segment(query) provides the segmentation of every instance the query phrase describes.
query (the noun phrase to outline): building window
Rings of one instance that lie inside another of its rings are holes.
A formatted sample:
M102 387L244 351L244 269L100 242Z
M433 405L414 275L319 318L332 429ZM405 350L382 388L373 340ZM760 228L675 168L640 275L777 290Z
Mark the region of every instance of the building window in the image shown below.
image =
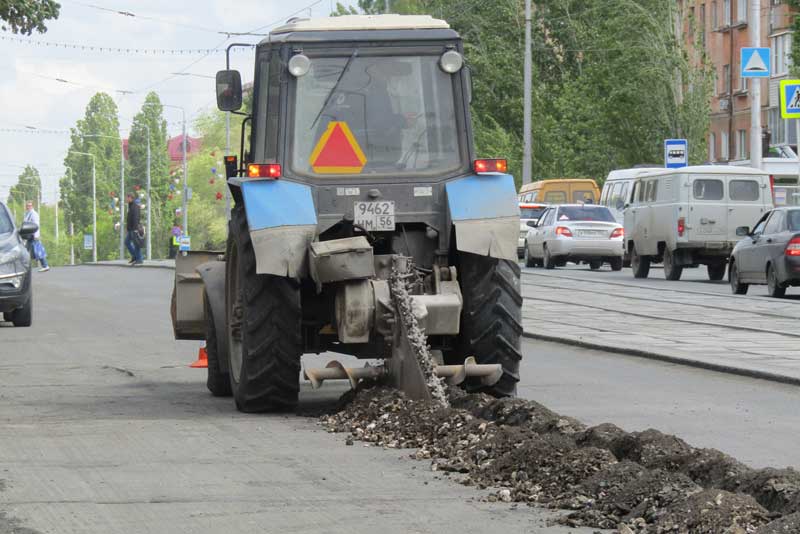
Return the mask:
M712 74L712 92L714 97L718 96L719 92L718 83L718 73L716 69L713 69Z
M711 5L711 13L710 11L712 29L715 30L718 28L718 19L717 2L712 0Z
M731 0L723 0L722 15L722 26L730 26L731 22Z
M741 129L737 131L736 144L736 159L741 159L739 160L747 159L747 133L745 129Z
M748 19L748 0L737 0L737 15L736 19L737 23L746 23Z
M721 160L725 161L729 160L729 137L727 132L723 131L721 134L721 138L720 155Z
M705 8L705 4L701 4L699 11L699 21L700 41L701 45L705 50L706 42L706 23Z
M716 161L716 135L712 132L709 136L709 144L708 161L712 162Z
M730 86L731 81L730 76L730 66L731 65L727 64L723 66L723 81L722 85L723 89L723 94L726 95L730 94L731 87Z
M748 78L744 77L740 77L739 80L739 86L738 90L741 92L746 92L748 89Z
M792 33L784 33L771 38L772 69L774 77L788 74L791 63Z
M694 6L689 9L688 25L687 32L688 32L688 36L690 40L694 37L694 27L696 23Z

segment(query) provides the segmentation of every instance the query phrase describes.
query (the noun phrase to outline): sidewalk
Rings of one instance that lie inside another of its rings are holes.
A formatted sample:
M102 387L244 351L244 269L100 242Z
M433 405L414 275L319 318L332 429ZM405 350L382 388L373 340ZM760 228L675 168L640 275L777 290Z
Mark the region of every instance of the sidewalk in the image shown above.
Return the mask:
M559 280L545 276L527 275L523 280L523 324L525 337L565 343L776 381L800 385L800 331L797 327L800 316L800 306L790 302L743 299L731 296L694 295L683 292L656 291L645 288L614 288L613 292L592 282Z
M143 264L135 268L152 268L175 269L175 260L169 259L164 260L145 260ZM107 261L99 261L95 263L85 263L80 265L99 266L107 266L118 267L133 268L128 262L127 260L109 260Z

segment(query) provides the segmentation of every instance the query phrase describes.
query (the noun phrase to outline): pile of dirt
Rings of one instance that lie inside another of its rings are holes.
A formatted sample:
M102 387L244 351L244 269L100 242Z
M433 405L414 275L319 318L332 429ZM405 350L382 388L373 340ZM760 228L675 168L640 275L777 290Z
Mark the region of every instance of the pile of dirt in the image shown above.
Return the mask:
M670 533L703 534L742 534L751 533L769 522L769 513L750 496L711 489L697 493L682 501L674 503L658 514L654 522L643 531L655 534Z
M780 518L756 530L755 534L797 534L800 530L800 512Z
M485 498L490 501L521 502L572 511L557 521L565 525L601 528L619 528L621 532L739 534L754 532L760 527L772 528L771 520L787 514L786 525L795 525L798 519L787 515L800 509L800 474L792 470L755 470L716 450L695 448L678 438L652 429L631 434L609 423L588 428L577 420L556 413L535 402L518 399L496 399L483 395L466 394L457 389L448 391L450 407L408 399L395 390L375 386L346 396L338 412L321 417L321 424L330 432L348 433L347 444L357 440L389 449L415 448L412 458L431 461L431 469L452 477L462 484L492 491Z

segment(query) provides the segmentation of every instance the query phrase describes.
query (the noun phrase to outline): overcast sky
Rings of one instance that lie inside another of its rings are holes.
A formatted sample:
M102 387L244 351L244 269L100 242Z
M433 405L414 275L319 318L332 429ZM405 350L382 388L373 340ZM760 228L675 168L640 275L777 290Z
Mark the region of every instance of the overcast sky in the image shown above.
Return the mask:
M262 38L254 36L228 38L219 32L246 32L266 26L260 33L264 33L297 11L317 17L329 15L336 0L171 0L59 0L62 6L59 19L49 22L47 33L22 37L0 31L0 144L5 165L0 168L0 199L5 200L10 186L16 183L16 177L27 163L35 164L43 176L43 195L46 202L52 202L55 197L69 138L66 134L37 132L28 127L49 130L66 130L82 117L90 96L103 89L118 103L123 136L127 138L127 129L149 90L158 91L163 103L185 107L188 121L201 110L214 106L213 79L171 74L184 71L209 77L224 66L224 53L181 55L108 52L44 46L44 42L111 48L168 49L224 49L229 42L257 42ZM253 53L233 54L233 67L241 71L245 82L253 80ZM171 136L180 133L180 111L164 109ZM135 16L121 15L114 10L130 12ZM129 95L118 91L134 91ZM8 39L23 39L22 43ZM343 4L356 4L349 0Z

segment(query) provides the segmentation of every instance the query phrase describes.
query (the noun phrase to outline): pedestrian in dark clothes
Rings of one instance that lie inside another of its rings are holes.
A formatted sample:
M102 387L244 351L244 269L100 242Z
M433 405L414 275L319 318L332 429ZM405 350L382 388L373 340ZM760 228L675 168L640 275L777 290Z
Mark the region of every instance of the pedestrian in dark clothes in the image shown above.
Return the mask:
M126 233L125 244L127 249L131 255L130 265L137 266L143 264L141 248L137 234L140 224L140 208L138 200L133 194L128 193L127 198L128 210L126 224Z

